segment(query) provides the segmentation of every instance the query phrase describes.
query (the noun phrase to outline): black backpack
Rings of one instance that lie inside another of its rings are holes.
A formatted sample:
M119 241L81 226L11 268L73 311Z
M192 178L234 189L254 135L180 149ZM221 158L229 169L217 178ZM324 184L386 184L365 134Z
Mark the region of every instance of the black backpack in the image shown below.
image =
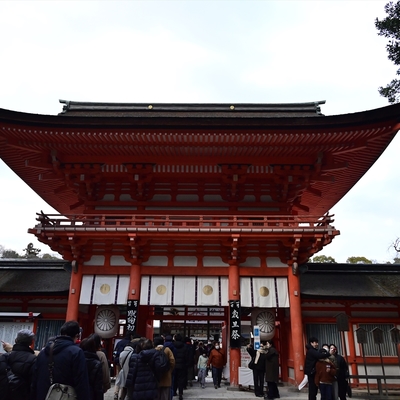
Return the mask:
M168 356L165 352L165 346L163 346L162 349L156 351L158 352L153 356L158 358L158 367L153 370L154 374L158 382L159 381L160 381L165 373L170 370L170 361Z

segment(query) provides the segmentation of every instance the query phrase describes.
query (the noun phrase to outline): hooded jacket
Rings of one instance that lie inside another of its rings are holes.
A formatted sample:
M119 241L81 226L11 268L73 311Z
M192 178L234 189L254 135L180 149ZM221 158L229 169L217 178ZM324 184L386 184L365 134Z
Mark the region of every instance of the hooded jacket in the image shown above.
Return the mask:
M68 336L59 336L54 340L53 356L54 367L53 368L53 383L61 383L71 385L75 390L77 394L77 400L86 400L90 399L90 392L88 375L86 365L86 359L83 351L79 346L75 344L72 338ZM43 348L37 357L34 369L33 387L35 395L34 400L44 400L50 386L49 363L50 346L53 342L49 342L44 349Z

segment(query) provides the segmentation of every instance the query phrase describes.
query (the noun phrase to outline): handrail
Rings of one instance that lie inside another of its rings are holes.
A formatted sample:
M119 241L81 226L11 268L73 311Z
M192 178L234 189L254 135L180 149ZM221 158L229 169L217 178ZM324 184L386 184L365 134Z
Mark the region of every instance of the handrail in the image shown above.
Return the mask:
M385 384L386 396L388 396L386 380L399 380L400 376L398 375L383 375L375 374L373 375L349 375L348 377L351 379L355 379L360 380L358 379L372 380L370 379L375 380L377 381L377 385L378 391L380 397L384 396L382 384L382 380L384 380Z
M316 229L333 228L329 225L332 220L332 216L326 215L322 217L318 216L299 216L285 215L279 216L235 215L231 216L211 215L152 215L148 214L126 215L109 215L105 214L75 215L46 214L41 213L37 213L38 217L35 219L40 222L37 228L43 228L50 227L54 228L63 227L114 227L147 227L151 226L174 227L194 227L203 228L215 227L220 228L224 227L229 228L244 228L248 227L255 228L301 228L305 229L309 228Z

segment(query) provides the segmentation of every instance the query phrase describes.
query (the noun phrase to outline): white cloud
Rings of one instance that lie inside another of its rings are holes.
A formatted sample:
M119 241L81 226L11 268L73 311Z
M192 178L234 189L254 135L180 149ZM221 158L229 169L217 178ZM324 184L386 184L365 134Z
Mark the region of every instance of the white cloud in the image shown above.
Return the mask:
M377 88L389 82L395 75L396 68L387 59L385 47L386 39L378 36L374 24L375 17L383 18L386 0L366 1L203 1L0 1L0 42L2 51L0 104L2 108L33 113L58 114L62 108L57 99L108 102L227 102L238 103L299 102L327 100L321 111L327 115L351 113L385 106L388 102L379 96ZM400 194L396 170L400 137L394 140L379 160L354 188L332 210L336 215L335 227L343 232L323 252L342 261L353 254L383 261L393 258L388 247L400 233L397 207ZM35 213L41 210L52 214L52 209L0 162L0 186L8 189L0 191L0 218L5 229L0 229L0 244L20 251L31 241L40 246L26 231L35 224Z

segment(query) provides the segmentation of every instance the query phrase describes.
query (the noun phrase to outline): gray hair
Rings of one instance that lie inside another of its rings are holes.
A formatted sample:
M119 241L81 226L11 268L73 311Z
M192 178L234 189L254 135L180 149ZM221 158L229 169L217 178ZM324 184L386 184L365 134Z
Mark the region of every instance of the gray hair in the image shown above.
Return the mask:
M15 340L15 343L25 345L30 346L35 339L35 334L31 331L27 329L21 329L17 334L17 336Z

